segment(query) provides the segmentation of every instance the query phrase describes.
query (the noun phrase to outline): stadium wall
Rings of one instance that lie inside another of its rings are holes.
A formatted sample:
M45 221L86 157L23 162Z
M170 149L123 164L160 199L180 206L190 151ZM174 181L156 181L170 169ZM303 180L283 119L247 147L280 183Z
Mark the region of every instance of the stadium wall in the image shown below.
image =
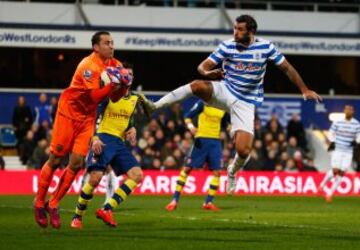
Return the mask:
M237 182L236 195L277 195L300 196L314 196L319 195L317 189L324 175L323 173L311 172L296 173L276 172L242 172L237 177ZM36 194L37 189L37 184L40 172L37 170L31 170L27 171L0 171L0 195ZM172 194L175 190L178 171L172 170L158 171L160 170L144 170L144 178L142 182L134 192L137 195L167 195ZM212 176L211 171L198 171L194 170L188 178L187 184L184 188L184 193L190 195L206 195ZM356 196L360 195L360 174L347 174L342 180L342 182L335 193L336 195L351 196ZM69 191L70 194L78 194L81 189L83 176L81 172L75 179ZM223 173L220 179L218 194L225 195L227 178L226 173ZM61 175L61 171L57 170L49 189L49 192L53 192L58 184ZM105 183L105 179L103 179L95 191L98 195L106 192ZM323 190L327 193L330 189L326 186ZM123 180L123 176L117 179L121 183Z

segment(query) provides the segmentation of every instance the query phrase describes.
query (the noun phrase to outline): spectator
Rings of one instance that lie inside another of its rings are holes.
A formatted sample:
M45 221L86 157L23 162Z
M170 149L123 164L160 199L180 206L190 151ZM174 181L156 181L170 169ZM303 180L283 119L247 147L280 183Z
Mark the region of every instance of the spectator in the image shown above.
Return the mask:
M275 165L275 172L282 172L284 169L283 164L282 166L281 162L277 162Z
M50 110L51 126L54 123L57 110L58 105L58 101L56 97L54 96L52 96L50 100Z
M30 167L34 168L35 169L40 169L47 160L50 152L48 147L48 143L46 139L42 139L38 141L38 145L37 146L33 152L32 156L30 160Z
M155 158L153 161L153 168L160 170L164 170L164 166L162 166L161 161L159 158Z
M163 163L163 165L165 168L166 169L177 169L177 165L176 161L173 156L167 156Z
M302 151L300 147L298 147L298 143L296 137L290 137L288 143L287 151L289 156L289 157L293 158L294 157L294 153L297 151Z
M271 116L270 120L267 122L266 127L266 131L271 132L273 134L273 138L277 140L278 134L283 132L283 128L279 121L276 113L273 113Z
M175 149L172 155L175 161L176 161L176 165L175 167L176 169L180 169L184 164L184 155L179 149Z
M288 122L287 129L287 139L294 137L297 139L298 143L298 144L303 150L308 151L307 148L306 134L305 133L304 127L301 121L300 122L300 117L298 114L294 113L292 116L291 120Z
M29 130L26 135L24 140L22 144L20 144L19 149L19 154L20 160L24 166L25 165L26 165L32 156L33 154L33 152L36 146L36 144L34 140L34 133L30 130Z
M164 133L165 131L165 136L167 139L172 137L173 135L177 133L175 123L173 120L168 120L166 124L166 127Z
M298 168L297 170L294 159L290 158L289 158L286 163L286 166L284 170L286 172L294 173L298 172Z
M264 130L261 123L261 120L258 118L255 119L254 128L254 140L262 140L264 135Z
M28 130L30 129L33 122L33 118L32 114L31 109L26 103L24 96L19 96L17 105L14 109L13 113L12 122L15 132L17 140L18 149L19 149L19 145L21 145L24 138Z
M36 129L34 135L34 141L37 142L43 139L47 139L48 138L48 134L50 129L50 125L48 121L47 120L43 120L40 125L36 128L33 129Z
M296 167L299 171L303 171L304 169L304 165L303 156L301 152L302 151L295 151L294 155L294 159Z
M171 139L167 139L167 140L161 149L160 154L160 158L163 162L167 156L172 154L174 149L175 148L173 143Z
M39 97L39 101L38 105L36 105L34 109L35 117L34 124L39 126L41 125L43 121L47 121L47 122L50 126L52 120L51 117L51 107L47 102L47 96L45 93L41 93Z
M308 159L305 165L304 166L303 171L309 171L316 172L318 171L316 167L315 168L314 160L312 159Z
M283 129L276 117L276 119L269 120L267 127L267 132L272 134L274 140L278 140L280 134L283 133Z

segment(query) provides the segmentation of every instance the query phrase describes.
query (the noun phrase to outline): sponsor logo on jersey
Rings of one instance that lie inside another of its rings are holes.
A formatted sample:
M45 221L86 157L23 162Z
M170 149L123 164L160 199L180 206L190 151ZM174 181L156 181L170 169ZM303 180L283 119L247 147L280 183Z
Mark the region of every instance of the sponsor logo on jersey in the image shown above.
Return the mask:
M85 70L83 74L84 78L86 79L90 79L92 75L92 71L90 70Z

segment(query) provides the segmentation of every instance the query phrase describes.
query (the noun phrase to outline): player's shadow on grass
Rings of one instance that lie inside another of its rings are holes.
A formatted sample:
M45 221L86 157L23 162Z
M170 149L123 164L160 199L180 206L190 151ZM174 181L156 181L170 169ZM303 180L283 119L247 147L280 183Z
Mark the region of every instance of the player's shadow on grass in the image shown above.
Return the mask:
M345 235L341 236L329 235L326 235L322 236L318 236L318 238L323 238L329 240L346 241L355 241L359 242L360 240L360 236L353 236Z

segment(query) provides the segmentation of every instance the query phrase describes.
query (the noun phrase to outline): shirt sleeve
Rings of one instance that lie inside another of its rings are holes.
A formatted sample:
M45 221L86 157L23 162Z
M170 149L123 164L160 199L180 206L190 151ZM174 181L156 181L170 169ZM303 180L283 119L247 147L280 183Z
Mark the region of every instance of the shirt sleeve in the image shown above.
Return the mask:
M197 115L203 111L204 107L204 103L201 101L197 101L199 102L196 102L190 110L184 114L184 119L192 119Z
M221 128L226 129L227 127L230 123L230 115L227 113L226 112L222 118L221 123Z
M89 89L96 89L100 88L100 75L101 73L95 64L84 60L79 64L74 77L75 85L79 86L80 84L81 88Z
M99 104L97 110L96 126L96 130L97 130L102 119L105 112L107 106L109 102L109 101L108 97L107 99Z
M226 46L224 42L223 42L212 52L208 58L213 61L217 64L219 64L224 61L227 57L228 55Z
M337 128L337 125L335 121L334 124L333 122L329 130L328 137L328 138L330 142L334 142L335 140Z
M275 65L280 65L285 59L284 55L277 49L273 43L270 43L268 55L268 60L274 62Z

